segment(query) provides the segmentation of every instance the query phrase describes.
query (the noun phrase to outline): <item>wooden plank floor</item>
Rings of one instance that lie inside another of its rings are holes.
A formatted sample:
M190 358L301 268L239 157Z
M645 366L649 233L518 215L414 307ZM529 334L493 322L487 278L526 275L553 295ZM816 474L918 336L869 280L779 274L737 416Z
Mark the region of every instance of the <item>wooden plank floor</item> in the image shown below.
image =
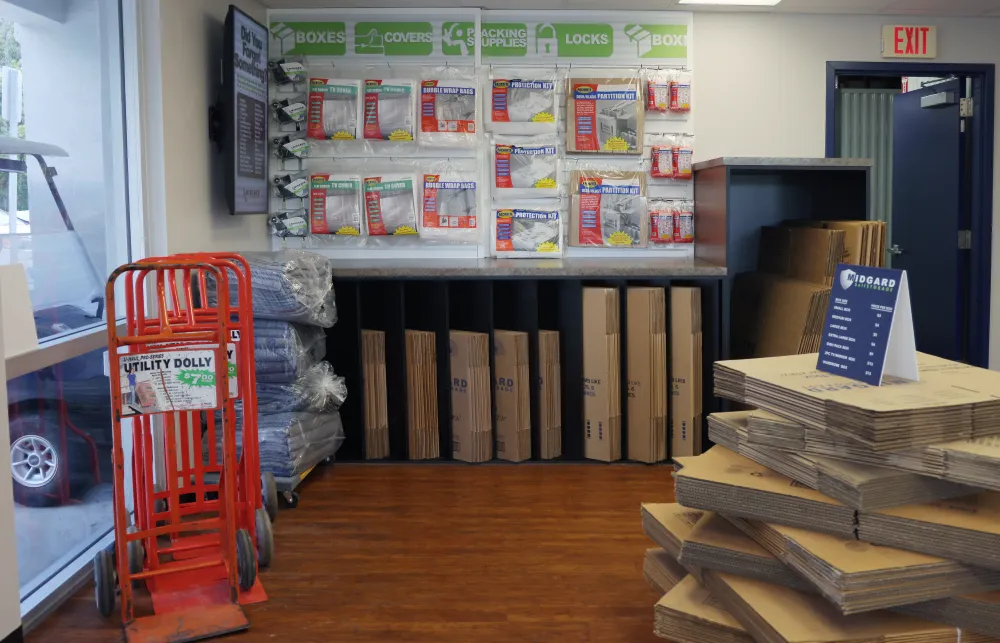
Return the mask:
M282 512L274 526L277 551L274 565L261 576L271 601L247 608L252 630L232 638L240 642L287 641L482 643L503 642L652 643L653 606L659 597L642 579L642 554L650 544L641 532L639 503L673 501L671 468L634 465L385 465L339 464L317 471L303 487L300 507ZM86 587L28 637L29 643L121 641L118 612L109 621L102 619L94 608L92 587Z

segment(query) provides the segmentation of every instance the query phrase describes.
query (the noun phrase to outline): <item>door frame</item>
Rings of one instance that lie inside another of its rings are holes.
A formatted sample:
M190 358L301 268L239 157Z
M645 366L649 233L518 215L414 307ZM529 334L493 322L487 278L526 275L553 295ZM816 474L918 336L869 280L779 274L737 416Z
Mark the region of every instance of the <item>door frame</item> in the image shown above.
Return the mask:
M951 75L968 77L972 79L977 100L972 119L972 179L971 216L972 246L970 252L968 353L970 364L985 368L989 367L991 294L994 144L994 100L996 66L992 64L966 64L867 62L832 61L827 63L826 125L825 149L827 158L836 155L837 128L836 113L837 80L839 76L854 75L877 76L912 76L941 77Z

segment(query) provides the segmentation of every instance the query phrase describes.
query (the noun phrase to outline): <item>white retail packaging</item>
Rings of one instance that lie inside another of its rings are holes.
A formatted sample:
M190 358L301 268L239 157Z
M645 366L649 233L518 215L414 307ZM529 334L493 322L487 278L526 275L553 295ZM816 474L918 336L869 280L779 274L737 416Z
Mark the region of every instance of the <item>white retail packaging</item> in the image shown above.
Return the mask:
M416 194L417 178L411 174L386 173L378 176L371 176L363 178L363 189L367 228L369 236L417 235L417 223Z
M570 245L579 246L647 247L649 235L649 223L646 200L646 173L639 171L590 168L572 172L572 183Z
M361 88L362 84L360 80L317 78L311 78L308 102L308 120L307 133L310 138L322 140L357 140L360 136L360 125L362 116L361 103Z
M513 197L524 198L559 197L560 161L557 145L557 138L555 134L525 137L495 136L490 147L492 152L493 200Z
M489 130L498 134L529 135L556 131L557 123L558 78L554 70L537 69L530 71L521 71L509 69L496 69L491 72L491 107L489 111Z
M479 224L476 173L471 171L464 172L455 170L446 163L441 163L433 172L422 175L422 228L420 234L422 238L450 241L475 242L479 240L478 229Z
M474 70L464 71L458 68L442 68L431 71L430 77L420 82L420 144L432 147L459 147L472 148L476 146L479 99L477 95L478 82Z
M563 255L563 217L557 205L542 204L536 205L525 204L521 207L495 207L492 211L492 226L493 252L495 256L519 258L528 257L558 257Z
M310 227L313 235L339 235L356 237L365 236L366 232L362 214L362 181L360 175L338 174L314 174L311 178L310 201Z
M367 79L364 83L364 123L363 130L364 138L370 140L381 140L399 142L411 142L415 140L415 114L416 82L412 80L398 79Z

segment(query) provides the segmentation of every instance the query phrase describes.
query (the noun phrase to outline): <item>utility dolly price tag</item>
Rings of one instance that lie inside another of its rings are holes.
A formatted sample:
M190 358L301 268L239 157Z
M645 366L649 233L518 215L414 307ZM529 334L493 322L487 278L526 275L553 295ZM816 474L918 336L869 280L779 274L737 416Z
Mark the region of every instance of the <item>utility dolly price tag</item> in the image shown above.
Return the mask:
M817 366L818 370L861 381L874 386L881 385L886 375L913 381L918 380L916 351L906 271L840 264L837 268L824 327Z
M212 350L174 350L152 353L122 355L119 362L119 374L123 398L121 412L123 417L177 411L215 409L217 405L215 367L216 353ZM235 377L235 364L231 361L228 365L230 379ZM229 352L234 355L234 351L230 344Z

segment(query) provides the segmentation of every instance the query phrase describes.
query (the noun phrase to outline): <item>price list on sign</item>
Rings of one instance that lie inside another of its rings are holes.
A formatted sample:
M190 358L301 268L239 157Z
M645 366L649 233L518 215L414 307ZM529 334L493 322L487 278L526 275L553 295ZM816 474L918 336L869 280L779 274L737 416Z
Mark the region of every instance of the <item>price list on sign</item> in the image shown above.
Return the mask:
M840 264L837 268L824 327L818 360L816 369L879 386L886 374L911 380L918 380L915 344L907 279L905 271Z

